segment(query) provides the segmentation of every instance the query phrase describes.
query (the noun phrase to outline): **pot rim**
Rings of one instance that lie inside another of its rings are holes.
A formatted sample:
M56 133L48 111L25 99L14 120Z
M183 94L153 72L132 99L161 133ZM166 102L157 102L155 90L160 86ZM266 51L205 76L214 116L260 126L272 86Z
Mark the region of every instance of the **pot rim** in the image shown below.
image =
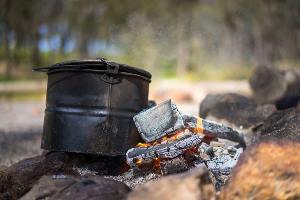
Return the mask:
M93 59L73 60L60 62L49 66L43 67L33 68L33 71L41 72L45 72L48 74L56 72L67 71L76 71L97 72L106 73L110 74L137 75L145 78L151 80L152 74L147 71L137 67L133 67L125 64L121 64L111 61L109 61L103 58L98 58L100 59Z

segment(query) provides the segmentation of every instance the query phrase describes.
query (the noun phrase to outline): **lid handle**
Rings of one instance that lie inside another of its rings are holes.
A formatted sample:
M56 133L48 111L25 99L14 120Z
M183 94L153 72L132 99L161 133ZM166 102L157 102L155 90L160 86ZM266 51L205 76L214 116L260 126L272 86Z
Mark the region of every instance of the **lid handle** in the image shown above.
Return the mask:
M118 74L119 74L119 64L112 62L110 62L103 58L100 58L99 60L106 65L107 69L106 73L105 73L101 75L101 79L105 82L111 84L115 84L120 82L121 81L120 77L115 76Z

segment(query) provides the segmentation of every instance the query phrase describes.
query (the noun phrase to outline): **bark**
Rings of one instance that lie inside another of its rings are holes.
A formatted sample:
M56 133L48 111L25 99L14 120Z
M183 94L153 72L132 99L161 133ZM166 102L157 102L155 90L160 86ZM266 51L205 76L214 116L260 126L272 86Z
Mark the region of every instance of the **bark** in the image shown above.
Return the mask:
M32 63L35 65L40 65L41 63L40 52L39 48L38 44L39 46L40 35L37 29L33 35L33 44L32 55L31 60L32 58Z

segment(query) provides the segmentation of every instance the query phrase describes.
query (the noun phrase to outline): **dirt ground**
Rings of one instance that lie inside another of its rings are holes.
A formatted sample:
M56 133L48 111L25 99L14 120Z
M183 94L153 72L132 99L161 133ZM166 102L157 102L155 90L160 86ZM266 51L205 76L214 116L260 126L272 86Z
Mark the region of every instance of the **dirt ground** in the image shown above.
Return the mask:
M20 100L0 100L0 165L8 166L22 159L36 155L41 153L40 144L42 132L44 110L45 106L45 101L43 97L39 100L28 100L24 101ZM209 93L219 93L232 92L241 93L245 95L249 95L249 87L246 81L206 82L193 83L180 81L163 80L151 83L149 99L154 100L158 103L171 98L175 101L179 108L184 113L189 113L198 116L199 104L204 97ZM22 87L26 88L23 83L16 86L6 85L6 87L0 86L0 94L1 92L1 88L7 91L7 87L10 87L11 87L18 91L23 89ZM30 90L36 90L34 84L30 84ZM45 85L37 84L37 88L45 88Z

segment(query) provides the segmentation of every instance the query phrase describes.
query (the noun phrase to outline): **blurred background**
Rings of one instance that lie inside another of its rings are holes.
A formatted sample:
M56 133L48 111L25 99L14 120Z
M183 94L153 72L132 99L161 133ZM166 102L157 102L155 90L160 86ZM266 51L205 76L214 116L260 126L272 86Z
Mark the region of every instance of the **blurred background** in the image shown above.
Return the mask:
M32 72L33 67L47 66L64 60L103 57L122 63L140 67L150 71L153 75L150 91L150 98L159 102L168 98L173 98L180 106L183 111L194 114L198 113L199 103L207 93L228 92L228 91L249 94L249 87L247 81L254 67L259 65L278 66L284 68L300 68L300 0L275 0L271 1L257 0L246 1L242 0L126 0L119 1L101 0L25 0L0 0L0 161L0 165L9 165L17 160L42 152L39 148L42 129L46 84L47 75Z

